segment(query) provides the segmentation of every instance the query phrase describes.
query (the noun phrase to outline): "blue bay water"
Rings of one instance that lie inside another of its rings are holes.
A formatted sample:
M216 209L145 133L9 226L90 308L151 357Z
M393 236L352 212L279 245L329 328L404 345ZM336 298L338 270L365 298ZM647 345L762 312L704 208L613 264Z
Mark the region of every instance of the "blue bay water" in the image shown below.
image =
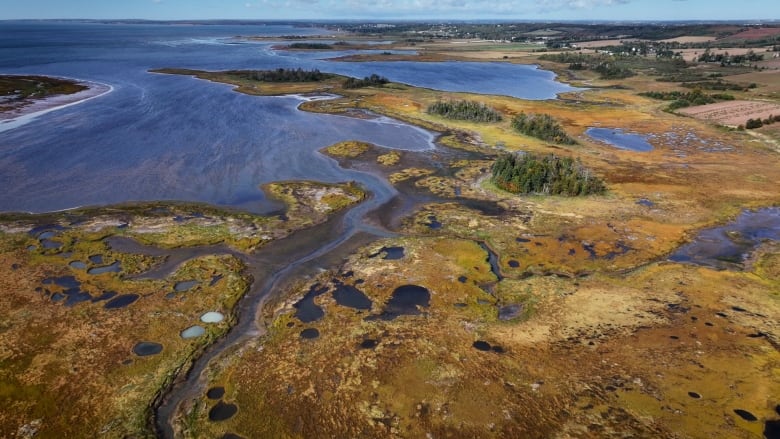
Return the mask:
M572 88L554 81L554 74L533 67L496 63L421 63L407 62L341 63L319 59L333 54L275 52L270 42L249 42L234 38L238 35L309 35L323 30L286 26L158 25L134 25L83 23L26 23L0 22L0 74L50 74L110 84L114 91L84 103L42 115L26 125L0 133L0 211L50 211L88 205L100 205L139 200L171 200L200 201L260 212L273 208L259 189L261 183L292 179L311 179L328 182L357 180L376 192L393 191L370 175L339 168L334 161L316 152L323 147L347 139L362 140L393 148L420 150L432 148L433 134L389 119L365 120L297 111L298 97L254 97L233 92L230 87L189 78L148 73L151 68L172 67L218 70L226 69L317 68L324 71L362 77L376 72L394 81L435 89L509 95L531 99L547 99Z

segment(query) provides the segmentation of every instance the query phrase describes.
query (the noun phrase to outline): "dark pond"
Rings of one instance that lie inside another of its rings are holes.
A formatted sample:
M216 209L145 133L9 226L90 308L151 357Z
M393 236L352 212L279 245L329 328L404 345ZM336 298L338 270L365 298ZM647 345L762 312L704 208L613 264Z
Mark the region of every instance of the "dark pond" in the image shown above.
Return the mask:
M516 239L515 237L516 242L521 243L527 243L531 242L531 240L526 238L521 237L517 237Z
M780 420L766 420L765 425L764 432L763 432L765 439L780 439Z
M300 337L304 339L314 339L318 338L320 334L318 330L315 328L307 328L300 332Z
M757 417L750 412L742 409L734 409L733 412L743 419L747 421L753 422L758 420Z
M647 152L654 149L652 145L648 142L646 137L638 134L626 133L619 129L601 128L590 128L584 133L593 139L610 145L617 148L639 152Z
M95 255L90 255L88 259L94 264L103 264L103 255L97 254Z
M443 225L440 221L437 220L436 216L430 215L428 217L428 224L427 224L430 229L435 230L441 229Z
M81 291L77 291L70 294L67 294L70 290L66 290L67 298L66 299L64 304L67 308L83 302L87 302L92 300L92 296L85 292Z
M223 421L227 420L231 418L237 413L238 409L237 405L229 403L224 403L223 401L219 401L209 412L209 421Z
M324 312L321 307L315 304L314 299L318 296L328 292L328 287L315 284L310 289L308 293L303 298L293 305L296 310L294 316L302 322L305 323L309 323L318 320L324 316Z
M185 281L177 282L174 286L174 290L177 292L184 292L189 290L199 284L199 282L195 280L187 280L189 281Z
M108 273L117 273L121 271L121 264L119 260L109 265L99 267L95 267L88 269L87 273L91 275L98 275Z
M73 261L69 263L69 265L70 267L75 269L82 270L86 269L86 265L84 262L80 261Z
M333 292L333 297L338 304L344 306L360 310L370 310L373 302L361 291L353 286L349 285L339 284Z
M41 233L38 237L38 239L42 240L46 239L50 239L58 235L58 233L53 231L48 231Z
M149 356L158 354L162 351L163 347L161 344L153 342L139 342L132 349L133 353L139 356Z
M43 284L54 284L66 289L80 288L81 284L74 276L62 276L60 277L48 278L43 281Z
M459 282L462 283L466 283L468 279L466 276L459 276L458 279Z
M377 318L388 321L396 318L402 315L419 315L420 311L417 307L429 307L430 303L430 294L429 290L423 287L415 285L405 285L395 289L382 314L368 319L373 320Z
M688 395L692 398L696 399L700 399L701 397L701 395L695 392L691 392L693 391L689 392L688 391Z
M363 349L373 349L379 344L378 340L370 339L365 339L360 343L360 347Z
M514 260L510 260L509 259L508 264L511 268L518 268L520 265L518 261Z
M224 396L225 392L225 391L224 387L213 387L209 389L208 390L206 394L207 398L214 400L216 400L220 399Z
M404 257L404 247L393 246L395 247L382 247L378 252L368 256L372 258L380 254L385 253L382 259L391 260L396 260L400 259Z
M491 345L487 342L483 341L479 340L481 341L476 341L473 343L473 347L478 350L483 351L490 351L491 349Z
M135 302L140 296L136 294L127 294L118 296L108 301L104 306L105 309L116 309L123 308Z
M718 269L742 269L746 257L753 251L765 240L780 241L780 208L775 207L751 211L746 211L739 215L736 220L726 225L701 231L692 242L682 246L668 258L672 261L700 265Z

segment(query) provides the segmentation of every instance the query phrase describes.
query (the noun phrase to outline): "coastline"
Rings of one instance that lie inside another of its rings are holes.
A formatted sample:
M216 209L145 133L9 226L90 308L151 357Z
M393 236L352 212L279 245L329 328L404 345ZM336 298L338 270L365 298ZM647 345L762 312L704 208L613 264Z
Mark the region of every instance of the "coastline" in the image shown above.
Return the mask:
M6 112L0 113L0 133L20 127L32 121L45 114L86 102L92 99L108 94L114 90L113 86L106 84L90 81L78 81L78 83L87 87L87 89L73 94L52 96L44 99L33 100L28 104L20 108Z

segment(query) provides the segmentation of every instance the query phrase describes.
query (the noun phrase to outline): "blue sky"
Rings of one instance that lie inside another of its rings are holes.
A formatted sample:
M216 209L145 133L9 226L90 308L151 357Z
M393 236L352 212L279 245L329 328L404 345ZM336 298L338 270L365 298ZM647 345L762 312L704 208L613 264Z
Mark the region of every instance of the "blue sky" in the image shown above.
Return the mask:
M187 19L337 19L362 18L375 20L390 19L487 19L493 18L527 20L687 20L780 19L780 7L777 0L746 0L736 1L714 0L0 0L0 19L98 18Z

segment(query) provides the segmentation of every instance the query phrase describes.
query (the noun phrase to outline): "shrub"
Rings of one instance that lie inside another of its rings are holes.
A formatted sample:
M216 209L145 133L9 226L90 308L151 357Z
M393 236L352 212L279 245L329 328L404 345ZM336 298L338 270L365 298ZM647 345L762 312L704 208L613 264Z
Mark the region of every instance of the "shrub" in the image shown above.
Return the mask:
M381 86L390 82L387 78L374 74L369 76L362 79L353 78L349 78L342 84L343 88L348 89L352 89L365 87L372 86Z
M528 115L521 113L512 120L512 128L523 134L544 140L562 144L576 144L576 141L568 136L559 123L551 116L547 114L532 114Z

